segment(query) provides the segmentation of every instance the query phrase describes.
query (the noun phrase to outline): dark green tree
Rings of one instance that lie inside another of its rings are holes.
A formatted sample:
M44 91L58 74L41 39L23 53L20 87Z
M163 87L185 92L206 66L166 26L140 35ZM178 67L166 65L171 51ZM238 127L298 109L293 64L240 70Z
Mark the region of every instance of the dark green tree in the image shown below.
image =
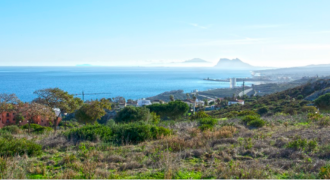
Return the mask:
M126 107L116 114L115 121L119 123L127 123L139 121L148 121L150 117L150 111L148 108L144 107L135 107L130 106Z
M317 107L321 109L330 109L330 93L329 93L322 95L317 98L314 102Z

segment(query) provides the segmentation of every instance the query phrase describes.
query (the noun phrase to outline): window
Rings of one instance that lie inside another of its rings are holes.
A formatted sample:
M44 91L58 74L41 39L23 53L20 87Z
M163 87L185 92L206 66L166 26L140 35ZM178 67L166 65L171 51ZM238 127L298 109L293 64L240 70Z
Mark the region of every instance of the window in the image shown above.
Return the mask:
M8 112L6 116L9 117L10 116Z
M15 116L15 113L13 113L13 116Z
M8 118L6 122L9 123L10 122Z

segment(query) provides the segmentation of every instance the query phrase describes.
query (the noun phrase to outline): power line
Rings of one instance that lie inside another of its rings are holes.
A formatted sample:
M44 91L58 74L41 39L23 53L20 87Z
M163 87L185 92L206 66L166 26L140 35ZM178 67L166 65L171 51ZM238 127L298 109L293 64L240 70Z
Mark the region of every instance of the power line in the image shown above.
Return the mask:
M94 95L107 94L112 94L110 93L84 93L84 92L83 90L81 94L72 94L76 96L78 95L82 95L82 98L84 102L84 100L85 95Z

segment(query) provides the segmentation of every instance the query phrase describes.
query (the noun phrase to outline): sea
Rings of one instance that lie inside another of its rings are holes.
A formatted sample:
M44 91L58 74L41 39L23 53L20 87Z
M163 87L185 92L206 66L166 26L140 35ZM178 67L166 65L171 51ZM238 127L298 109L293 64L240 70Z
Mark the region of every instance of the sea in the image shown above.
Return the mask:
M53 88L57 87L66 91L78 97L82 98L82 92L86 93L85 100L93 99L108 98L119 96L125 97L127 99L139 99L154 96L167 91L176 90L182 90L188 93L194 90L202 91L220 88L230 88L229 82L219 82L202 80L205 78L216 79L251 77L251 72L246 70L235 71L231 70L221 70L213 68L199 67L178 67L174 68L160 67L73 67L0 67L0 93L6 93L10 94L15 93L22 102L29 102L36 98L34 91L46 88Z

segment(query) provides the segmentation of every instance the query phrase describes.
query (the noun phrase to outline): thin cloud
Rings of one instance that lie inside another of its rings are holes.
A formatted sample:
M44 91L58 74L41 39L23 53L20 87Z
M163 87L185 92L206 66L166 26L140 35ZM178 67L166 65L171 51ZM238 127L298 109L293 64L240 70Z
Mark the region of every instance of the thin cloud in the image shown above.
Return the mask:
M258 25L254 25L246 26L246 28L257 29L273 28L276 28L284 26L283 24L260 24Z
M207 29L211 27L212 26L203 26L196 23L191 23L188 25L190 25L197 28L203 29Z
M285 49L289 49L306 50L330 50L330 44L293 44L291 45L281 46Z
M239 45L254 44L258 44L273 43L277 41L272 40L269 38L247 38L249 37L241 39L221 40L207 40L199 42L190 43L186 44L182 44L182 46L213 46L230 45Z

